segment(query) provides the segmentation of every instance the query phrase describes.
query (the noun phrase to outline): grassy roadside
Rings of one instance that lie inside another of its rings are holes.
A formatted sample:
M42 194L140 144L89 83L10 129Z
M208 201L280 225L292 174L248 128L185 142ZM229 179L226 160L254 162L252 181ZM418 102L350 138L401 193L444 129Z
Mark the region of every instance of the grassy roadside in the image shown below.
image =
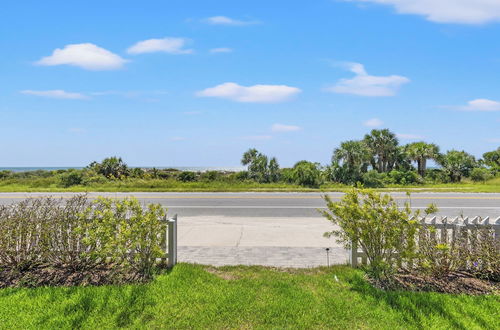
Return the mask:
M500 296L468 296L431 293L385 292L372 288L363 278L363 272L344 266L306 270L285 271L270 268L241 266L216 268L179 263L170 274L159 275L152 283L140 285L61 288L13 289L0 289L0 328L18 329L67 328L114 328L118 327L145 328L337 328L404 329L429 328L444 329L494 329L500 316Z
M166 180L154 179L146 180L140 179L116 181L111 181L104 183L81 186L80 185L63 188L52 180L37 179L37 180L30 179L28 180L8 180L0 181L0 192L85 192L89 191L96 192L248 192L302 192L335 191L344 191L352 187L338 184L325 184L316 189L283 183L273 183L265 184L253 182L233 182L215 181L181 182L174 180ZM471 192L500 193L500 178L496 178L484 183L475 183L468 181L455 184L441 184L408 186L394 185L378 189L383 191L388 190L394 191L463 192Z

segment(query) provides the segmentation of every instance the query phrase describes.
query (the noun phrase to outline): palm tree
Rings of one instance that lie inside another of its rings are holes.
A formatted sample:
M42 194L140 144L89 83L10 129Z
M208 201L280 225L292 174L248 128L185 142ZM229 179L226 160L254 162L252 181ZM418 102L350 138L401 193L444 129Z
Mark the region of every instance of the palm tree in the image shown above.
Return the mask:
M341 143L340 147L334 150L332 160L333 163L337 163L342 162L349 170L358 169L365 173L370 161L370 151L366 144L362 141L353 140L349 140Z
M365 135L363 142L364 141L371 151L372 155L371 166L379 172L387 172L391 170L396 160L398 152L398 146L399 142L395 134L387 129L378 130L374 129L370 133Z
M413 161L417 162L418 172L422 177L425 175L426 168L426 164L428 159L432 159L436 160L439 156L439 148L436 144L421 142L414 142L406 146L408 157Z

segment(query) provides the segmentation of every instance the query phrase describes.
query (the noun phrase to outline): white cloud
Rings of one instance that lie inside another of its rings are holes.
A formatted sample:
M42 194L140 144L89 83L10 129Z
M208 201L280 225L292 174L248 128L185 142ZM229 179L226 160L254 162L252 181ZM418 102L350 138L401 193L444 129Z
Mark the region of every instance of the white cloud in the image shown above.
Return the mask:
M384 124L383 121L377 118L373 118L364 122L363 125L369 127L379 127L383 125Z
M85 95L80 93L68 92L67 92L63 90L50 90L42 91L26 90L19 92L26 95L30 95L44 97L48 98L65 99L84 99L89 98Z
M62 49L58 48L54 50L51 56L44 57L35 63L36 64L45 66L68 65L77 66L89 70L112 70L121 68L127 61L119 56L103 48L97 46L91 43L83 43L81 44L73 44L67 45Z
M282 85L255 85L247 87L231 82L227 82L198 92L196 95L200 97L214 97L232 100L239 102L270 103L284 102L291 99L291 98L302 91L299 88Z
M138 54L158 52L163 52L171 54L189 54L193 53L193 49L183 49L190 40L183 38L177 38L168 37L161 39L150 39L138 42L126 50L130 54Z
M272 136L268 135L257 135L255 136L249 136L243 137L243 139L253 141L263 141L272 139Z
M459 110L468 111L489 112L496 111L500 111L500 102L495 101L486 99L474 99L476 100L469 101L466 106L464 106L454 107L458 109Z
M219 47L221 48L216 48L210 49L210 53L228 53L233 51L233 49L225 47Z
M397 138L405 140L419 140L424 139L424 137L420 135L413 134L397 133L396 134Z
M202 20L205 22L209 24L216 25L233 25L237 26L248 25L257 24L260 22L256 21L247 21L239 20L227 17L228 16L213 16Z
M408 78L396 75L384 76L373 76L368 74L362 64L358 63L346 63L347 69L357 75L353 78L349 79L342 79L338 81L336 85L327 88L326 90L332 92L344 94L352 94L362 96L376 97L385 96L394 96L397 92L400 86L410 81Z
M289 125L279 124L278 123L273 125L272 124L271 131L276 132L287 132L298 131L302 129L301 127L293 125Z
M439 23L452 23L475 24L480 24L500 20L500 1L496 0L346 0L348 1L378 3L376 4L392 5L398 13L405 14L415 14L425 16L427 20Z

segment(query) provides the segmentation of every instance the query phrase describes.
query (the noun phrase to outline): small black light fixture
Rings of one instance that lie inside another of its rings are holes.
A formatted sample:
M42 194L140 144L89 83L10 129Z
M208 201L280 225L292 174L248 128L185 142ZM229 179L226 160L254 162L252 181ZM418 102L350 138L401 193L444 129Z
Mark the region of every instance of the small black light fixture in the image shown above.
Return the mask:
M329 256L330 248L326 248L325 251L326 249L327 261L327 267L330 267Z

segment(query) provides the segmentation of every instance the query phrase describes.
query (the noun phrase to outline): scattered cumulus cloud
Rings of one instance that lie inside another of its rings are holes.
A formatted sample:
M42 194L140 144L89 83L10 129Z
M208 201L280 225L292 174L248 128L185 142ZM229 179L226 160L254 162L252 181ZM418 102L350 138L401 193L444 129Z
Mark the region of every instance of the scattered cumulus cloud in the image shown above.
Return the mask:
M293 125L291 125L277 124L279 123L272 125L271 130L273 132L289 132L298 131L302 129L301 127Z
M66 45L63 49L58 48L53 51L52 55L44 57L34 64L45 66L67 65L76 66L88 70L93 70L97 71L102 70L112 70L121 68L127 61L119 56L103 48L91 43L83 43L79 44L72 44Z
M379 127L383 125L384 124L383 121L377 118L373 118L364 122L363 125L367 127Z
M202 97L214 97L232 100L237 102L256 103L276 103L290 100L291 98L301 92L299 88L282 85L255 85L246 87L233 82L227 82L216 86L205 89L196 93L197 96Z
M67 92L63 90L48 90L44 91L26 90L19 92L26 95L30 95L42 97L60 99L85 99L89 98L85 95L81 93L69 92Z
M411 80L405 77L397 75L383 76L377 76L369 75L362 64L358 63L345 63L344 66L346 66L348 70L355 74L355 77L350 79L341 79L333 86L326 88L327 91L343 94L351 94L361 96L375 97L394 96L402 85L407 83Z
M397 133L396 134L397 138L404 140L419 140L424 139L424 137L420 135L415 134Z
M161 52L172 54L189 54L193 53L193 49L186 49L184 48L189 41L188 39L184 38L179 38L168 37L161 39L150 39L138 42L126 50L128 53L133 55L146 53Z
M500 102L487 99L477 99L467 102L467 105L463 106L453 107L459 110L466 111L486 112L499 111L500 111Z
M398 13L403 14L414 14L424 16L427 20L439 23L481 24L496 21L500 21L500 1L496 0L345 0L348 1L367 3L373 3L385 5L389 5L395 8Z
M210 53L228 53L233 52L233 49L231 48L223 47L219 47L221 48L216 48L210 49Z
M234 26L251 25L260 23L258 21L244 20L239 20L235 19L225 16L213 16L202 20L206 23L213 25L232 25Z

